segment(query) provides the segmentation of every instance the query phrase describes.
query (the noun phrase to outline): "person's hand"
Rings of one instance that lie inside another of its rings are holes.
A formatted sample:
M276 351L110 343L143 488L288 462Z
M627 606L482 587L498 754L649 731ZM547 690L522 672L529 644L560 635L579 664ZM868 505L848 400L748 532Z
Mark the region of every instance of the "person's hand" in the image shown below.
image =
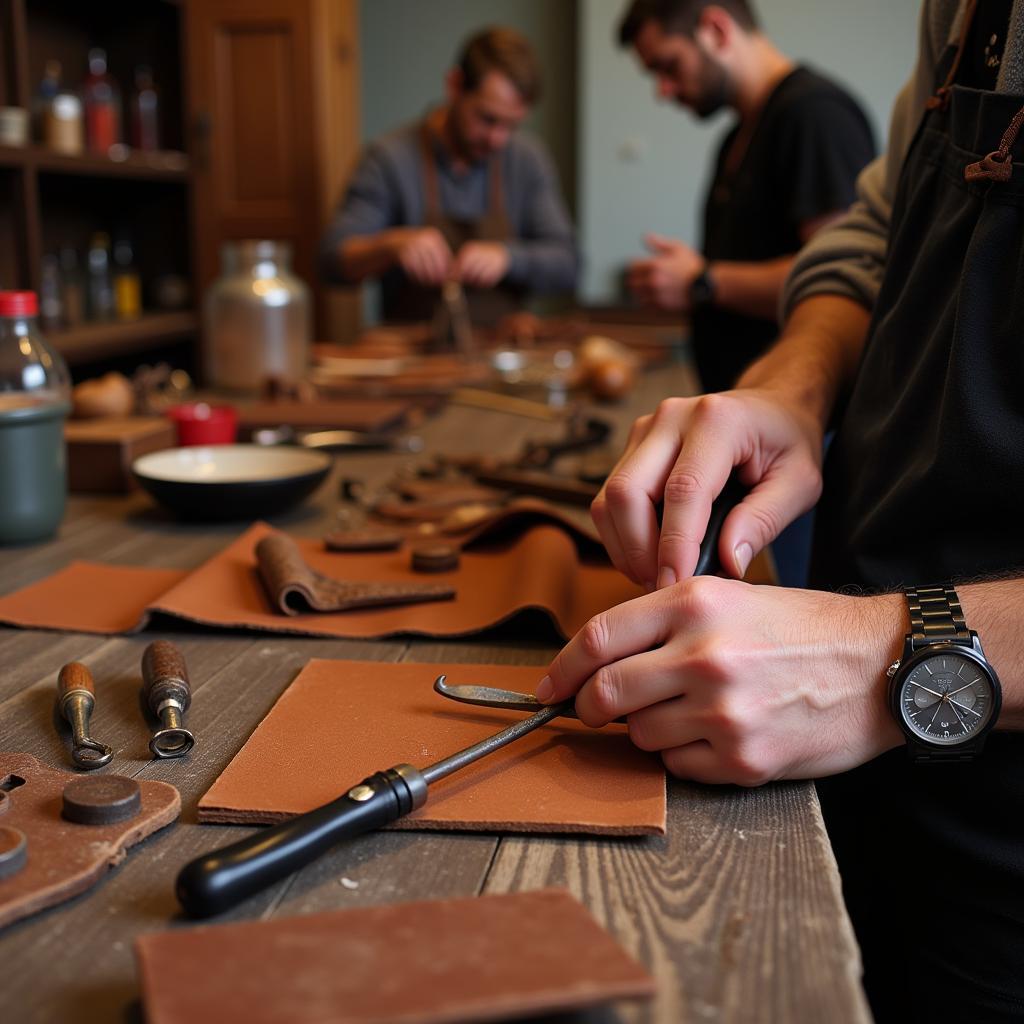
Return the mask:
M505 276L508 270L510 259L507 247L500 242L482 241L468 241L460 248L455 258L452 275L463 284L479 288L489 288L498 284Z
M906 615L900 594L868 598L754 585L702 575L620 605L592 618L556 657L537 690L538 699L551 704L576 695L576 713L585 724L598 728L626 714L631 741L643 750L658 751L671 774L697 781L751 786L782 778L814 778L850 769L901 743L903 736L887 707L885 670L901 649Z
M713 502L735 468L742 483L752 489L726 518L719 536L719 558L728 574L741 579L753 557L797 517L815 505L821 493L822 434L820 424L798 405L783 402L773 391L746 389L688 398L673 398L662 401L656 412L635 421L625 451L592 504L591 514L614 565L631 579L651 590L689 577L694 570ZM660 528L657 507L663 503Z
M627 285L636 298L645 304L664 310L688 311L690 287L705 267L705 260L697 251L682 242L654 234L647 234L645 241L653 256L634 261L630 264L627 273Z
M396 255L397 261L409 278L422 285L429 286L441 286L450 275L453 259L452 253L442 233L434 227L418 227L399 230L396 243Z

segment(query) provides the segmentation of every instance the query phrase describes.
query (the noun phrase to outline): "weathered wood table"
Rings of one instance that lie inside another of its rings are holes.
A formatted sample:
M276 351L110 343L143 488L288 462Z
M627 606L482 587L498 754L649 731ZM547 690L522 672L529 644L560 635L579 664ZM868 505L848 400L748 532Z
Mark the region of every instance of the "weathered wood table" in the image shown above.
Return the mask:
M752 790L669 782L669 833L663 838L628 839L409 832L380 832L347 844L222 918L255 919L386 902L562 886L572 891L658 978L658 998L647 1006L622 1005L587 1019L671 1022L862 1022L870 1019L859 983L859 959L813 787L808 783L778 784ZM93 733L116 747L110 771L170 782L182 792L181 821L130 850L126 861L87 894L0 931L0 1018L5 1024L139 1020L141 1015L132 946L140 932L185 925L172 892L175 874L188 859L249 832L246 828L197 825L196 803L309 658L546 665L558 648L553 635L538 639L512 627L483 640L362 642L189 631L116 638L0 629L0 750L28 752L57 767L68 767L68 749L52 727L56 675L63 662L82 659L103 683ZM0 549L0 594L35 581L77 558L175 568L195 567L238 534L243 525L191 525L174 522L141 494L122 499L73 498L57 540L33 547ZM143 648L158 635L169 635L185 653L195 693L187 722L198 738L195 751L184 761L153 762L138 705L139 664ZM429 452L515 451L525 437L551 428L511 415L452 407L421 428ZM318 536L334 516L339 475L386 478L409 456L360 453L340 456L333 476L306 506L274 522L297 535ZM614 410L622 441L631 420L667 393L685 393L692 384L683 368L649 374L628 406Z

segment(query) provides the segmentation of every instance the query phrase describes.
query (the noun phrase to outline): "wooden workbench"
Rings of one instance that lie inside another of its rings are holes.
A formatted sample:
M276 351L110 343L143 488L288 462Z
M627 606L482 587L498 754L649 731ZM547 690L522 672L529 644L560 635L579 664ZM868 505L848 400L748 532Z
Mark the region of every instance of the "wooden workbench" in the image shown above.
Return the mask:
M838 876L811 783L776 784L753 790L669 782L669 833L663 838L627 839L394 832L370 835L348 844L226 915L223 920L266 918L384 902L560 886L568 888L657 976L658 999L647 1007L623 1006L587 1019L671 1022L864 1022L870 1019L859 983L859 955L841 900ZM142 1019L132 946L139 933L183 925L171 887L179 867L197 854L246 834L248 828L197 825L195 804L309 658L546 665L558 647L552 635L539 638L509 627L482 640L354 642L180 629L119 638L0 629L0 749L28 752L57 767L68 767L68 749L52 728L56 672L67 660L85 660L103 687L92 731L117 751L109 771L174 783L182 795L182 820L130 851L126 861L87 894L0 931L0 1019L6 1022L92 1022ZM175 523L141 494L122 499L72 498L58 539L38 546L0 549L0 594L30 583L80 557L114 563L188 568L199 564L240 532L244 524L204 526ZM170 635L186 655L195 692L187 723L197 736L196 749L183 761L152 762L137 700L142 649L158 635ZM516 451L523 438L552 430L548 425L504 414L451 407L422 428L428 452ZM274 522L296 535L317 536L332 519L339 475L386 478L410 456L359 453L340 457L334 475L306 506ZM682 367L647 375L630 406L612 411L622 437L635 414L653 408L661 394L687 392L692 384Z

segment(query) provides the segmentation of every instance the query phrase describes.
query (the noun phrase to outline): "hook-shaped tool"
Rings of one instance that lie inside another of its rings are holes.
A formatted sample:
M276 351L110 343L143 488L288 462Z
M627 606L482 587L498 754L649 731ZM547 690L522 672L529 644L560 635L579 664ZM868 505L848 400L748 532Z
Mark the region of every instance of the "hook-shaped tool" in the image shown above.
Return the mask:
M61 668L58 678L58 705L60 714L71 726L73 734L72 758L79 767L86 769L100 768L108 764L114 755L111 748L92 739L89 735L90 717L95 704L95 686L89 669L83 663L71 662Z

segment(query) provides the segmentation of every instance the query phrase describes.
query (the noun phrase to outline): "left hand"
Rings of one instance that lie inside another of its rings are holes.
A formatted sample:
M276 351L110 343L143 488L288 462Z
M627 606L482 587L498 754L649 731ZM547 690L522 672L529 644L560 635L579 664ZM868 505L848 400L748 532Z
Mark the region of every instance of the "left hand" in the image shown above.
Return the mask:
M652 253L651 257L634 261L629 265L626 284L639 301L660 309L686 312L689 308L689 294L692 283L705 267L705 261L701 254L683 242L655 234L648 234L645 238L645 243Z
M885 669L899 654L906 625L901 596L849 597L822 592L753 585L702 575L622 604L592 618L556 657L536 695L548 704L576 696L576 710L583 723L597 728L627 714L630 739L641 749L659 752L667 769L674 775L703 782L756 786L775 779L820 777L850 769L901 743L904 737L888 709Z
M480 288L489 288L498 284L507 273L510 259L507 247L500 242L478 241L468 241L460 248L456 256L452 270L452 276L464 284Z

